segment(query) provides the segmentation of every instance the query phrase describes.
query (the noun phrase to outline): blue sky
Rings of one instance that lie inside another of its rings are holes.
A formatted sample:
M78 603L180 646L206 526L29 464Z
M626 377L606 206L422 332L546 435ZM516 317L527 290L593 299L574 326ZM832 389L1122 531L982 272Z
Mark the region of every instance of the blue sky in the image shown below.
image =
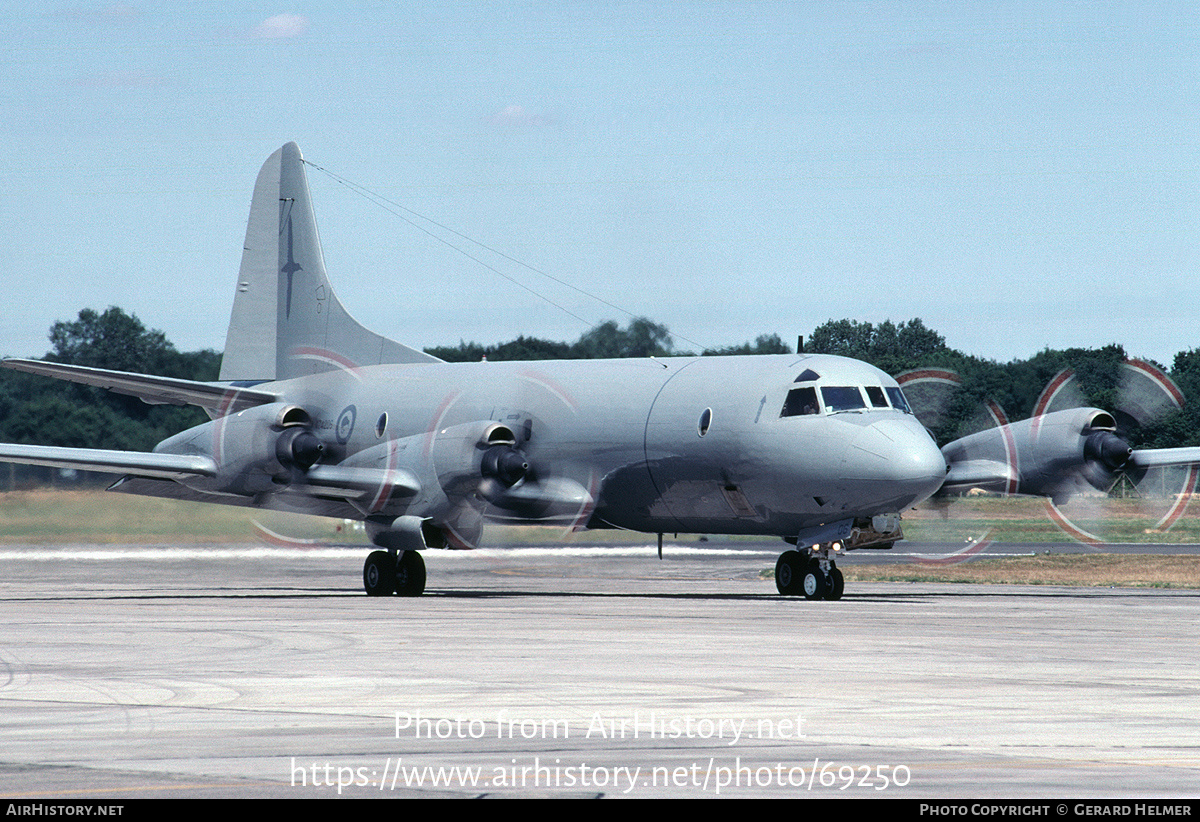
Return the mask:
M186 350L223 346L254 178L267 155L295 139L308 160L525 263L706 346L735 344L772 332L791 342L828 319L923 320L962 351L1004 361L1052 348L1123 343L1130 353L1169 363L1175 352L1198 347L1200 67L1200 12L1195 4L1043 2L1028 3L817 2L359 3L34 3L7 10L0 59L0 237L9 259L3 279L9 303L0 332L0 355L42 355L49 326L87 307L121 306ZM327 266L340 300L367 326L414 346L505 341L521 334L574 341L587 325L424 234L334 180L309 170ZM449 239L591 323L628 316L457 239Z

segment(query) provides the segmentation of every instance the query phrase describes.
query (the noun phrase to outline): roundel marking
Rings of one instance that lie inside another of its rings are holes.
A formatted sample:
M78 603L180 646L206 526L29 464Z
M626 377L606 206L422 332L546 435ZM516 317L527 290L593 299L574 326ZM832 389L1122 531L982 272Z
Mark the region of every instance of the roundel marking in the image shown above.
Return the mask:
M347 443L353 431L357 415L356 406L350 405L345 408L340 414L337 420L335 428L335 433L338 443L343 445Z

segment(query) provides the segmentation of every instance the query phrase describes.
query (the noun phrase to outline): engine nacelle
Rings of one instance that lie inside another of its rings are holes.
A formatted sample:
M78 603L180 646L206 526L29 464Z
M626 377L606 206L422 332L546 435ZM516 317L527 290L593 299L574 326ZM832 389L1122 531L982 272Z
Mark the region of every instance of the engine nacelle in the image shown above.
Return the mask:
M196 478L186 483L199 490L248 496L279 491L295 480L297 475L311 468L323 455L325 445L313 431L311 416L300 405L274 403L255 407L217 419L165 440L156 447L157 452L206 455L213 458L219 468L214 478Z
M513 431L505 424L489 421L482 421L451 426L435 433L431 448L432 463L439 485L450 493L461 490L465 486L483 487L485 493L489 485L497 484L507 489L525 477L530 468L525 456L516 446L517 438Z
M380 494L352 502L367 516L368 528L375 544L395 550L419 550L423 547L442 547L446 542L442 529L449 529L465 543L477 541L482 524L482 512L488 501L520 484L530 470L525 456L516 446L517 438L509 426L491 420L460 424L383 443L351 455L341 464L348 467L361 467L408 476L418 491L413 495L393 496L381 485Z
M1129 459L1132 450L1115 432L1115 420L1109 413L1092 407L1050 413L964 437L945 446L942 450L951 469L943 489L952 492L977 487L992 491L1047 496L1059 503L1090 487L1105 491Z

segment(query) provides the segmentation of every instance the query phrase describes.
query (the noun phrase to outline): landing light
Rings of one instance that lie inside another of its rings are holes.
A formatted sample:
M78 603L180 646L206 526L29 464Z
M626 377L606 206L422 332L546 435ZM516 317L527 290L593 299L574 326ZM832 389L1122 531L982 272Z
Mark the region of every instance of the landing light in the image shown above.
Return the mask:
M834 552L839 552L842 548L842 544L839 542L835 542L830 546Z

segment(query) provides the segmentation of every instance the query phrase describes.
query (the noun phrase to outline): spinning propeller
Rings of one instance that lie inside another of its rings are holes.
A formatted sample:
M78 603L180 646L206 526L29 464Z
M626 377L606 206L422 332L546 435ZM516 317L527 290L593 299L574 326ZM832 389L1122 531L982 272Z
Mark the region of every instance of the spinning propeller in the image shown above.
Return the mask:
M1195 487L1200 448L1134 450L1129 441L1136 441L1139 430L1183 406L1183 394L1165 374L1145 361L1126 359L1117 366L1116 386L1098 391L1112 404L1112 413L1087 405L1078 374L1070 369L1060 370L1041 392L1028 419L1011 423L1000 404L990 399L976 415L975 430L948 443L942 449L950 468L942 494L966 493L974 489L1001 493L1044 497L1046 512L1061 530L1080 542L1096 544L1111 541L1094 533L1112 509L1100 513L1095 491L1107 495L1121 487L1138 497L1137 514L1158 518L1148 531L1161 532L1171 528L1182 514ZM950 371L920 368L897 376L921 422L932 428L943 426L956 403L964 401L961 377ZM1139 488L1152 469L1179 468L1179 476L1171 476L1168 490L1168 475L1157 473L1154 497ZM1073 498L1070 517L1060 507Z
M532 370L521 376L520 389L504 404L491 408L491 419L446 427L446 421L469 413L458 406L472 401L456 392L444 398L427 434L420 436L445 501L425 511L446 534L452 547L471 548L479 544L485 520L539 521L573 527L586 520L594 504L590 469L586 477L572 478L568 466L552 464L539 452L539 443L557 426L563 425L577 414L575 403L565 391L546 376Z

